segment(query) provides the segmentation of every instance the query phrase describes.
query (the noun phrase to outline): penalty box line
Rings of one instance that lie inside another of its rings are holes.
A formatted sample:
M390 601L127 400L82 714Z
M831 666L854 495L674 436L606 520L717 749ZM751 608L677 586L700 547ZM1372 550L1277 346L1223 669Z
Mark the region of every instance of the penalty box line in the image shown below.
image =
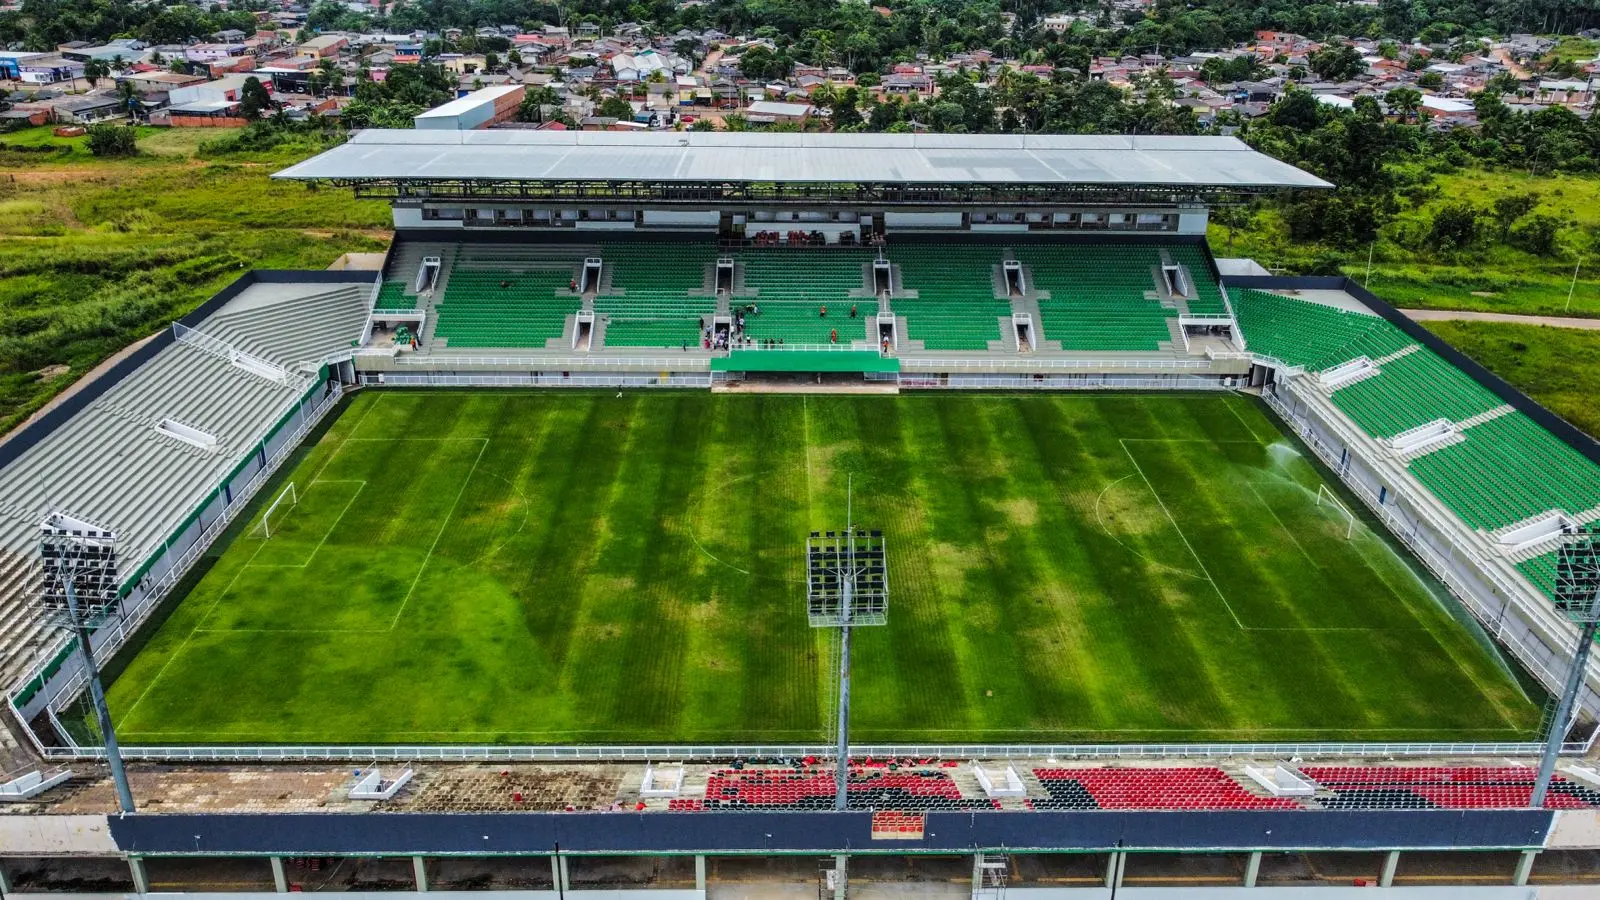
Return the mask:
M1398 629L1365 627L1294 627L1246 625L1239 617L1198 553L1127 445L1128 441L1155 442L1169 442L1164 438L1118 438L1119 444L1182 541L1219 598L1240 630L1256 632L1327 633L1390 633ZM1175 439L1170 442L1248 443L1260 446L1260 441L1203 441L1199 439Z

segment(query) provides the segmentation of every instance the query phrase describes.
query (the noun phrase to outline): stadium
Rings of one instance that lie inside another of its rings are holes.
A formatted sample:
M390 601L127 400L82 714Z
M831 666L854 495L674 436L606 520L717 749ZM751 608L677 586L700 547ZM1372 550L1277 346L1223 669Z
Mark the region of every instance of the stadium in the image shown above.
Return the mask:
M117 894L293 891L395 889L724 896L767 877L779 896L1231 896L1236 890L1370 885L1425 896L1529 897L1590 888L1600 841L1600 768L1591 764L1600 675L1586 660L1597 582L1586 536L1600 515L1600 446L1347 278L1281 276L1213 254L1204 237L1210 209L1270 193L1333 187L1230 138L368 131L275 177L392 202L395 238L374 268L251 272L0 443L0 664L10 720L0 735L0 890ZM1548 734L1562 753L1552 780L1538 778Z

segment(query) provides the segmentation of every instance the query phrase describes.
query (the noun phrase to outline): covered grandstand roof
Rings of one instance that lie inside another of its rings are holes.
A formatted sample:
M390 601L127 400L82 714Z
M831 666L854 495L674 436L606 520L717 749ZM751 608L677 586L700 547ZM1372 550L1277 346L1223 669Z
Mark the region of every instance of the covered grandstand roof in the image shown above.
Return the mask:
M371 129L357 133L351 141L274 175L279 178L355 182L392 181L589 181L842 183L1143 185L1247 190L1332 187L1328 182L1256 151L1237 139L1226 137L1084 135L1080 136L565 132L509 130L429 132Z

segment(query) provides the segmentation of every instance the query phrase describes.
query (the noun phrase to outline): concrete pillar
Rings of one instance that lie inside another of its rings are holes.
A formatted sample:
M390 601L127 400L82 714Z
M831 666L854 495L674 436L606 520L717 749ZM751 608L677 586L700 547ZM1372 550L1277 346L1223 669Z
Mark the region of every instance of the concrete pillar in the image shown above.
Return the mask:
M1379 879L1379 887L1392 887L1400 856L1400 850L1388 851L1385 859Z
M560 891L564 892L571 890L569 866L567 856L557 856Z
M1531 874L1531 870L1535 860L1540 851L1536 849L1524 850L1519 859L1515 870L1513 884L1517 886L1526 886Z
M271 866L275 890L280 893L286 893L290 890L283 858L278 856L273 856L269 858Z
M134 887L134 891L139 894L146 894L150 892L150 886L142 857L130 855L127 859Z
M416 855L412 857L416 891L425 892L429 891L426 870L426 858L420 855Z
M975 853L973 856L973 863L971 879L971 897L977 898L982 890L983 880L983 874L982 865L984 858L984 853Z
M12 887L2 861L0 861L0 899L12 893Z
M552 870L552 890L558 890L561 883L561 872L560 857L552 855L550 859Z
M1105 883L1107 888L1116 889L1121 887L1125 868L1126 853L1122 851L1113 851L1109 857Z
M837 854L835 858L836 881L835 885L834 900L846 900L848 893L848 857L844 854Z
M696 889L703 892L707 889L707 859L705 855L695 855L695 875Z
M1249 854L1244 877L1243 886L1249 888L1256 887L1262 858L1262 851L1254 851Z

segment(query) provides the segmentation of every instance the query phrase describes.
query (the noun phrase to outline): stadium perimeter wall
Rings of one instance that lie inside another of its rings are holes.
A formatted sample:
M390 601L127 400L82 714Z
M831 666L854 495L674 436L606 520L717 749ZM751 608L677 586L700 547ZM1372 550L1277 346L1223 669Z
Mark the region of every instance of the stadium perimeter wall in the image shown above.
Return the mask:
M1128 850L1537 849L1546 846L1555 813L1530 809L1485 811L1348 811L998 812L928 813L922 838L873 841L870 812L654 812L430 814L150 814L108 817L110 833L121 852L148 856L259 855L310 856L383 855L536 855L552 853L631 854L949 853L982 850L1083 852Z

